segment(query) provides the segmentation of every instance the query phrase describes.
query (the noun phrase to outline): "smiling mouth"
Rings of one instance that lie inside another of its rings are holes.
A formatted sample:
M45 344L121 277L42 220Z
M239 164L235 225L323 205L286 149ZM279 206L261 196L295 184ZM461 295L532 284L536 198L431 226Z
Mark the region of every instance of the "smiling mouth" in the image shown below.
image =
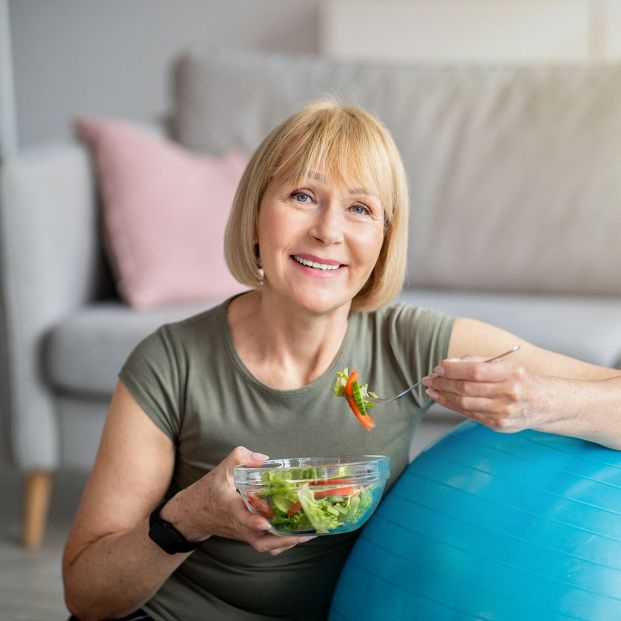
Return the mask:
M291 255L293 260L302 265L308 267L322 271L334 271L339 269L342 266L338 264L324 264L316 262L300 257L296 255Z

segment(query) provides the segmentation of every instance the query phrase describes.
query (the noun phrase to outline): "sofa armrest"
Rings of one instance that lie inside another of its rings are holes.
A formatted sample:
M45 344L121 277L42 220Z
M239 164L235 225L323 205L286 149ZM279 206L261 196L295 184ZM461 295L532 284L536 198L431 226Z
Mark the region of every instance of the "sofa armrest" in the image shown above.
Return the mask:
M42 374L43 341L48 330L74 309L97 296L102 283L103 265L99 236L94 182L87 152L76 144L35 146L9 157L1 164L0 177L0 308L5 350L2 357L2 386L4 418L9 420L13 458L22 469L53 469L58 462L57 424L53 398Z

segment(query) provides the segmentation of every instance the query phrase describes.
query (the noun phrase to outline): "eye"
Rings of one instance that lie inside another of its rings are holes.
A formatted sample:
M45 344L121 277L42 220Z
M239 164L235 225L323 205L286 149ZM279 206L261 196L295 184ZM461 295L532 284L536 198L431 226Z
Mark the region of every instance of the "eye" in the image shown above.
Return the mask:
M304 204L312 202L312 198L311 195L304 191L298 191L296 190L289 195L296 202Z
M370 209L366 206L365 205L360 203L355 203L357 204L353 204L350 208L352 212L358 215L370 215L371 213Z

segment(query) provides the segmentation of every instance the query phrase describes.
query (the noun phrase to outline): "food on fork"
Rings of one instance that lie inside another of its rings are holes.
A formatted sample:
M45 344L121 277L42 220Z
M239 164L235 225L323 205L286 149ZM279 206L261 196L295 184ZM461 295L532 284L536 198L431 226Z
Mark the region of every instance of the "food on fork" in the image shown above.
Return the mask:
M344 396L352 412L367 431L371 431L376 425L375 421L367 411L374 406L372 398L377 398L376 393L368 391L368 384L361 385L358 380L358 374L355 368L350 373L347 367L342 371L337 371L337 377L333 389L335 395L339 397Z

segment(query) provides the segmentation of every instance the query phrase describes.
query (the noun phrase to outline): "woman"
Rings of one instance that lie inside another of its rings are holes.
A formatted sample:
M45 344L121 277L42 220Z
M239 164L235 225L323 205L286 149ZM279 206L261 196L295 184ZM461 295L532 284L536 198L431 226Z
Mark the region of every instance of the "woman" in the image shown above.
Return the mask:
M410 438L425 409L435 401L502 432L532 428L590 439L612 447L621 447L621 434L613 416L621 391L620 373L544 351L488 324L390 303L402 285L405 267L408 201L403 165L388 131L363 110L323 102L303 108L272 131L255 152L240 183L226 233L227 260L234 275L253 289L197 316L160 329L137 347L123 368L110 407L98 456L66 546L63 565L67 606L81 621L121 617L143 609L130 618L227 620L325 619L338 574L357 534L322 537L280 537L267 533L268 521L247 511L232 483L232 468L238 464L259 465L265 458L286 456L379 453L392 457L392 483L406 466ZM368 434L331 393L336 371L352 365L378 394L390 396L424 376L426 388L379 410L376 429ZM491 365L482 360L517 343L520 351Z

